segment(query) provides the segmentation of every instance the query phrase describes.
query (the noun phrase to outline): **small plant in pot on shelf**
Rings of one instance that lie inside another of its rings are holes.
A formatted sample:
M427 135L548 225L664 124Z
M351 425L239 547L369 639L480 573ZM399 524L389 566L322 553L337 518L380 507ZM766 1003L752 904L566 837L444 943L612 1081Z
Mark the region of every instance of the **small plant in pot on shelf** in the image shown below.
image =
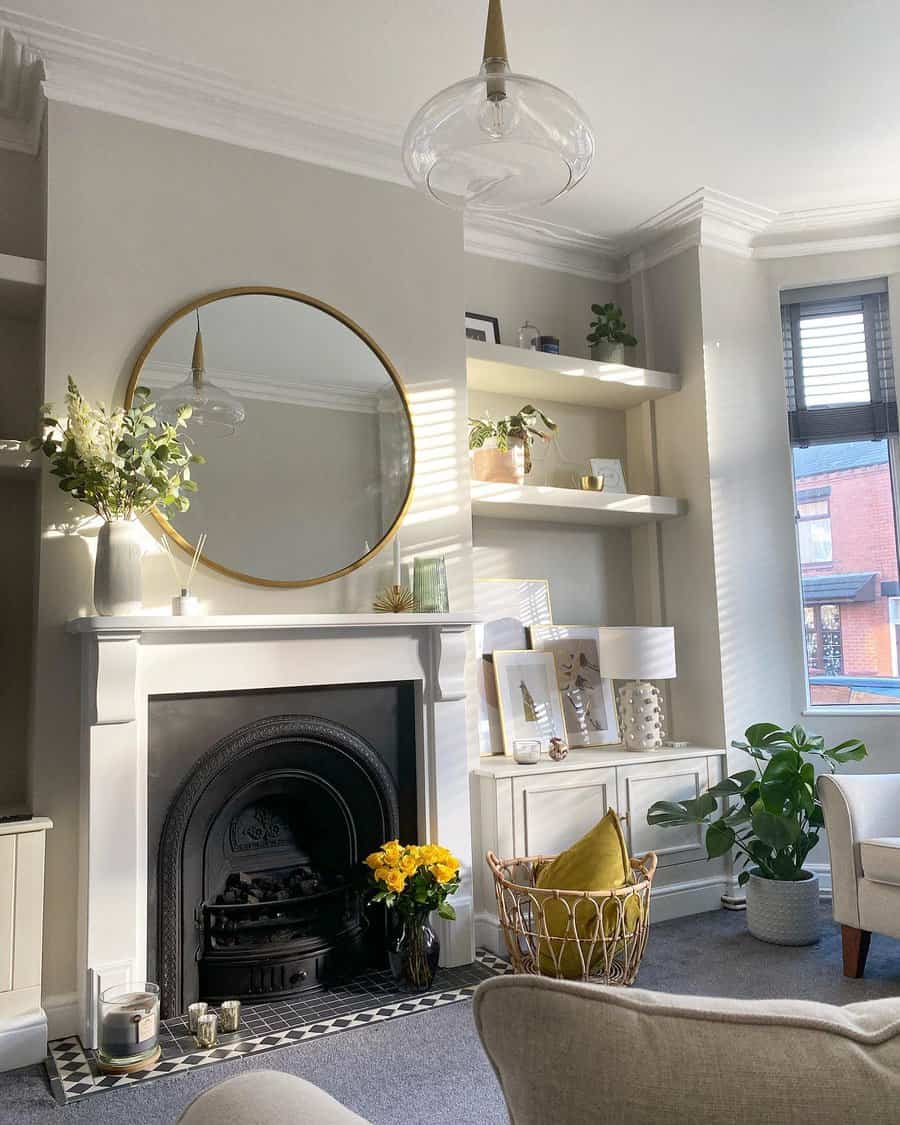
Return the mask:
M602 305L594 304L590 307L596 318L591 324L591 332L586 338L591 345L591 358L596 361L620 364L625 364L625 347L634 347L638 341L628 330L622 309L611 302Z
M431 913L436 911L440 918L455 920L455 911L447 900L460 886L460 861L447 849L436 844L402 845L397 839L386 842L379 850L367 856L372 903L382 903L390 910L392 927L388 951L390 969L395 979L402 982L412 991L424 991L431 987L437 969L440 952L439 939L429 923Z
M817 795L815 762L834 772L837 765L865 759L868 750L859 739L851 739L827 749L822 736L810 734L798 725L786 731L771 723L757 723L745 730L745 740L732 742L732 746L745 752L755 761L755 768L736 772L695 799L677 803L657 802L648 810L648 824L663 826L706 825L706 847L709 859L724 855L734 848L741 854L740 886L747 886L747 917L749 932L761 940L786 945L806 945L819 939L818 879L804 867L807 857L819 841L824 821L822 807ZM718 798L735 800L724 816L720 815Z
M472 475L476 480L521 484L533 467L532 446L535 439L549 441L551 433L557 430L557 424L539 409L527 403L517 413L495 420L488 413L482 418L469 418L469 448L472 453ZM542 424L546 430L539 429Z
M28 442L31 450L40 450L50 459L51 473L59 478L59 488L90 507L104 520L98 536L94 576L94 604L101 615L122 615L136 612L141 608L140 529L136 518L156 507L186 511L197 486L191 479L190 465L205 460L188 448L181 433L191 413L190 406L181 406L174 424L158 422L148 388L137 387L131 408L114 410L87 402L70 376L66 398L67 417L57 421L49 404L41 408L42 434Z

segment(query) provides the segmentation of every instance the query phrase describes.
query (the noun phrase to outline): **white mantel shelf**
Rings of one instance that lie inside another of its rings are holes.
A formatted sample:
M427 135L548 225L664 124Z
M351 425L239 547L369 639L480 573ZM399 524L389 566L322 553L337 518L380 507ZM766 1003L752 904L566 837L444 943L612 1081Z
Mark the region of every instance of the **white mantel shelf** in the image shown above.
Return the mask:
M459 612L444 614L433 613L369 614L324 614L218 615L187 617L160 615L78 617L67 622L66 631L73 634L99 635L159 633L174 634L182 633L227 632L374 629L408 630L412 628L465 629L477 622L478 618L473 613Z

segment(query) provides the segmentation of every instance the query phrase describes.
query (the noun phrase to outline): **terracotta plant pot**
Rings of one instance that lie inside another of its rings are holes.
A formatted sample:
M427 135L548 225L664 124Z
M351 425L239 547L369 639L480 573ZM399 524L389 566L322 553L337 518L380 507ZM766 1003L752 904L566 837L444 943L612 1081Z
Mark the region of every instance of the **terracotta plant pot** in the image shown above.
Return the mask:
M489 448L482 448L471 451L471 474L473 479L477 480L497 483L522 484L525 478L524 461L524 451L521 446L505 451Z

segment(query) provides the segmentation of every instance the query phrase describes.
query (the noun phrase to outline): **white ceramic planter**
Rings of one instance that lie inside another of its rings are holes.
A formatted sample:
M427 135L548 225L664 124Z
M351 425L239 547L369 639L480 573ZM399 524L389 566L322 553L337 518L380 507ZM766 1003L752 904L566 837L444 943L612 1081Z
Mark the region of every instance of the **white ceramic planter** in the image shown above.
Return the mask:
M764 878L752 872L746 890L748 931L757 939L774 944L797 946L813 944L819 939L819 884L817 876L807 872L808 878L798 881L778 881Z
M591 358L595 361L624 365L625 361L625 344L608 342L591 344Z
M141 528L136 520L116 520L103 523L98 535L94 574L94 603L97 613L104 616L124 616L138 613L142 607L141 548Z

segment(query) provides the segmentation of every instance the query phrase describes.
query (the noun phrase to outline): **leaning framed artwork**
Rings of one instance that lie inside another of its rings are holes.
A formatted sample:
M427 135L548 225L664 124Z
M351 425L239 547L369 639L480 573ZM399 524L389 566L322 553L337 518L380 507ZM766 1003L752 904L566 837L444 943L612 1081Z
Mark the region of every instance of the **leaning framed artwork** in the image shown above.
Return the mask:
M552 655L561 697L568 743L572 747L585 747L617 744L621 741L612 680L603 676L599 653L599 629L590 627L536 624L529 627L532 649Z
M542 753L550 750L550 738L565 738L565 724L553 657L550 653L531 651L508 651L495 650L493 661L499 707L504 754L512 756L514 742L519 739L540 740Z
M523 650L528 648L528 626L552 623L549 586L547 579L476 579L474 583L474 608L479 619L474 631L479 703L478 723L480 751L483 756L502 753L502 737L495 680L491 663L492 654L496 649Z
M500 336L499 321L497 317L482 314L465 312L465 329L466 339L470 340L500 344Z

